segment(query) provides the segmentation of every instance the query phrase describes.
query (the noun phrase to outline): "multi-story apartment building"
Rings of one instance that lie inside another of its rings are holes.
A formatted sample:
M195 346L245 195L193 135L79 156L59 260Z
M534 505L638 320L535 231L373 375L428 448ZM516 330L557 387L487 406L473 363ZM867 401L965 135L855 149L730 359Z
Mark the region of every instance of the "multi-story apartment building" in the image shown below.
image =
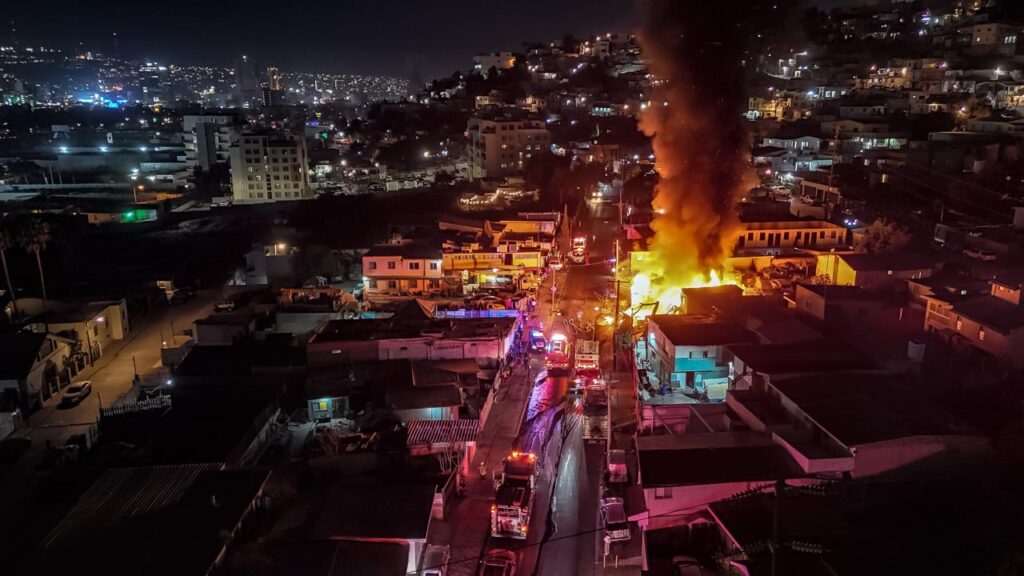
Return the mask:
M543 120L472 117L468 123L469 149L472 177L477 178L501 177L517 173L525 167L526 161L548 148L550 141L550 135Z
M442 268L441 250L418 243L373 246L362 258L364 279L364 301L377 302L439 293L443 290L445 283Z
M229 163L231 146L237 141L240 131L237 120L233 115L223 114L211 114L207 115L184 115L182 122L182 139L186 155L178 160L183 160L189 168L201 167L205 171L209 171L212 165L219 163Z
M471 292L481 288L524 288L538 285L544 262L540 249L508 251L506 246L497 249L486 247L466 247L454 250L446 250L442 256L442 268L449 283L453 285L461 285L464 291Z
M237 143L232 145L230 151L233 195L235 203L254 203L308 199L313 197L308 178L308 157L304 138L300 135L270 131L242 134Z
M815 220L754 222L742 223L733 255L740 256L781 254L789 253L798 248L819 249L828 249L846 245L847 235L845 228L826 221Z

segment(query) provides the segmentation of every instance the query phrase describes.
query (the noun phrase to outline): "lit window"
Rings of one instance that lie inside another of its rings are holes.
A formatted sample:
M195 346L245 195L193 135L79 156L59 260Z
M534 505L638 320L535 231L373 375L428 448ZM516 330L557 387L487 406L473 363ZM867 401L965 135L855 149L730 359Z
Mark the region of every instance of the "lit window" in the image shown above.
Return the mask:
M978 336L980 342L985 340L985 336L986 334L984 328L979 328L979 332Z
M961 331L963 326L962 319L958 318L956 321L955 328L957 331Z

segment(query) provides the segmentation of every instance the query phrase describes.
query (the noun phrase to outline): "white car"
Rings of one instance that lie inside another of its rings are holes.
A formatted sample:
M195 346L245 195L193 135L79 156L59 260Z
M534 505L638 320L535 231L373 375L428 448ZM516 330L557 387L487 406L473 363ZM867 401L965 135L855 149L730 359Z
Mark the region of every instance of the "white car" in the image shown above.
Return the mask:
M235 310L236 306L235 302L232 300L224 300L216 304L215 304L213 308L215 312L229 312Z
M549 264L549 268L554 271L562 270L563 264L560 257L556 255L550 259Z
M92 383L88 380L77 382L71 384L62 392L61 403L67 405L74 405L79 403L92 392Z
M969 249L965 249L963 252L964 255L971 258L984 261L992 261L996 260L996 255L991 252L981 250Z

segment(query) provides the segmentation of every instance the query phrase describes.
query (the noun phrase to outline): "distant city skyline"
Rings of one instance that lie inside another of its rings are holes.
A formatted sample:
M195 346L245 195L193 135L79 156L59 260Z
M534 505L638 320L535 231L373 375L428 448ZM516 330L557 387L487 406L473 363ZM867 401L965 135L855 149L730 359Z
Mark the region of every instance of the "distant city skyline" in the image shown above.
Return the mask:
M119 57L146 58L176 63L232 66L238 55L246 54L260 63L274 65L284 70L378 74L409 77L414 60L418 62L424 80L471 68L473 54L488 51L520 50L524 41L549 41L570 33L578 36L634 29L638 5L630 0L525 0L492 8L463 0L432 2L395 0L386 4L363 2L311 2L298 9L266 0L209 3L187 0L175 4L173 11L155 11L148 5L98 3L94 0L56 0L44 3L24 3L8 7L0 43L10 43L12 22L20 45L45 45L69 51L79 48L113 54L115 32Z

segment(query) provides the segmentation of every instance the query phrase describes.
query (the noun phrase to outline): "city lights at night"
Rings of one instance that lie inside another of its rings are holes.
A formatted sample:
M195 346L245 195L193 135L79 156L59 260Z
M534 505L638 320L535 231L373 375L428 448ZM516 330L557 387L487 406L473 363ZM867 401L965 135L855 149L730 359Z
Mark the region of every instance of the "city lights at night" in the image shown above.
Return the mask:
M57 1L6 5L0 35L0 506L3 575L216 576L835 576L937 574L1000 576L1024 573L1024 224L1024 2L1008 0L525 1L495 6L464 2L206 3L187 0L168 6Z

